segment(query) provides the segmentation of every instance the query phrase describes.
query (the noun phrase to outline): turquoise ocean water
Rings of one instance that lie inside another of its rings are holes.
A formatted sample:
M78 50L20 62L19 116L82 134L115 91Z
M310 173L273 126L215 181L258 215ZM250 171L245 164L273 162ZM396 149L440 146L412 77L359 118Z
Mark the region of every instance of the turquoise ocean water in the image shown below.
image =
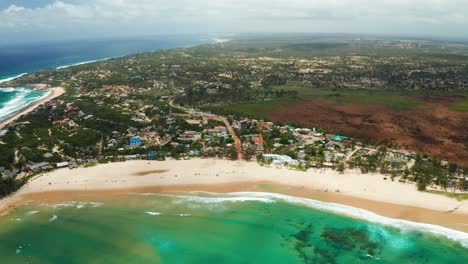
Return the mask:
M359 209L279 195L250 193L215 194L209 193L178 193L174 194L132 194L107 197L106 201L53 203L38 201L23 205L8 215L0 217L0 254L2 263L244 263L468 263L467 234L443 228L384 218ZM331 212L342 212L356 217L345 216Z
M5 119L17 111L40 99L46 95L49 91L40 91L36 90L32 87L17 87L13 88L4 88L0 89L0 121Z

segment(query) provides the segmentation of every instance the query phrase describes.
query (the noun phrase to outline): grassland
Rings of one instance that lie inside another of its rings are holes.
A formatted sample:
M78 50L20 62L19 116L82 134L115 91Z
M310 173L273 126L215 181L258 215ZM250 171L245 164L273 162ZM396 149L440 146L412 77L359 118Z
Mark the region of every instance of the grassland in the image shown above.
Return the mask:
M239 113L247 117L266 119L269 119L268 111L278 109L286 105L295 103L299 99L293 98L281 98L279 99L275 99L252 103L245 103L233 104L227 105L222 107L222 110L229 113Z
M468 101L466 98L465 101L459 102L454 104L449 107L450 110L458 112L468 112Z
M298 96L279 98L252 103L243 103L226 105L222 107L224 111L228 112L239 113L249 117L264 118L269 119L268 112L289 105L299 102L300 99L318 99L331 101L336 103L336 105L342 105L350 103L370 105L382 105L390 109L399 111L404 110L411 110L424 105L424 103L412 97L413 93L407 92L363 90L359 90L327 88L317 88L293 86L275 86L270 89L274 91L286 90L290 91L293 90L298 92Z
M350 103L367 104L382 105L393 110L411 110L423 104L410 96L414 95L412 92L372 90L357 90L347 89L325 88L313 88L293 86L278 86L273 89L298 90L300 98L309 99L324 99L334 101L339 105Z
M455 193L442 191L432 190L431 190L427 192L429 192L435 194L447 196L447 197L455 199L459 201L463 201L468 200L468 193Z

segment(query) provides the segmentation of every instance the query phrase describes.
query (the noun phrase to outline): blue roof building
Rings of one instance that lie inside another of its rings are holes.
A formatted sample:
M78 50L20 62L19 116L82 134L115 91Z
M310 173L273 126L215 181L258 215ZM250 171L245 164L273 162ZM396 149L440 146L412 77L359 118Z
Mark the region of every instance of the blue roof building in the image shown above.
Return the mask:
M142 142L141 138L139 137L133 137L131 138L130 139L130 144L138 144Z

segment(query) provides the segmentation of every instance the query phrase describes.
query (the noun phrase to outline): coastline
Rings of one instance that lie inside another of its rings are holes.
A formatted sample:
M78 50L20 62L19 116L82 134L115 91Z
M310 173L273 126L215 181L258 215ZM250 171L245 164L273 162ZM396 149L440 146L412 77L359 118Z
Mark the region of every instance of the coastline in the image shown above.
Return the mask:
M2 129L6 126L20 117L32 111L38 107L39 106L45 103L54 98L58 97L64 93L66 91L61 87L59 87L47 88L47 85L41 84L34 84L30 86L32 86L39 90L48 90L48 94L46 95L42 98L26 106L5 119L0 121L0 129Z
M446 197L417 191L414 185L382 180L384 175L374 174L362 174L356 171L348 171L344 175L332 170L310 170L306 172L293 171L271 167L263 167L254 162L218 160L210 159L192 159L194 160L142 161L138 160L125 162L104 164L89 168L81 168L73 170L63 169L37 176L16 193L0 201L0 212L5 212L27 201L33 200L70 201L70 199L112 199L112 194L122 194L134 192L153 192L204 191L221 193L234 192L263 192L276 193L345 205L363 209L386 217L436 225L468 233L468 205Z

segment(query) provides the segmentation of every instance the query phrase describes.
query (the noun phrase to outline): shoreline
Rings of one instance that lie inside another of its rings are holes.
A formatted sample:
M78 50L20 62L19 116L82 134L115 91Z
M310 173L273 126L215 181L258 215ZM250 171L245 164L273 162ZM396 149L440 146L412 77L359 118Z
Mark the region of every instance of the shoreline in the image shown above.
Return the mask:
M436 225L468 233L468 205L446 197L417 191L415 185L383 180L384 175L374 174L361 174L353 170L343 174L330 170L311 170L303 172L261 166L254 162L218 160L210 159L192 159L194 160L144 161L133 161L104 164L89 168L81 168L73 170L63 169L37 176L29 182L15 194L0 200L0 213L5 213L27 201L34 200L50 200L59 202L72 199L111 199L112 194L127 194L133 192L175 192L204 191L220 193L239 192L265 192L281 194L350 206L363 209L386 217ZM455 208L455 212L449 212Z
M56 98L65 93L65 91L62 87L58 87L48 88L47 85L43 84L33 84L29 86L31 86L38 90L46 90L49 92L45 96L38 100L30 104L15 112L10 116L5 119L0 121L0 129L2 129L6 126L14 121L20 117L31 112L39 106L47 102L52 99Z

